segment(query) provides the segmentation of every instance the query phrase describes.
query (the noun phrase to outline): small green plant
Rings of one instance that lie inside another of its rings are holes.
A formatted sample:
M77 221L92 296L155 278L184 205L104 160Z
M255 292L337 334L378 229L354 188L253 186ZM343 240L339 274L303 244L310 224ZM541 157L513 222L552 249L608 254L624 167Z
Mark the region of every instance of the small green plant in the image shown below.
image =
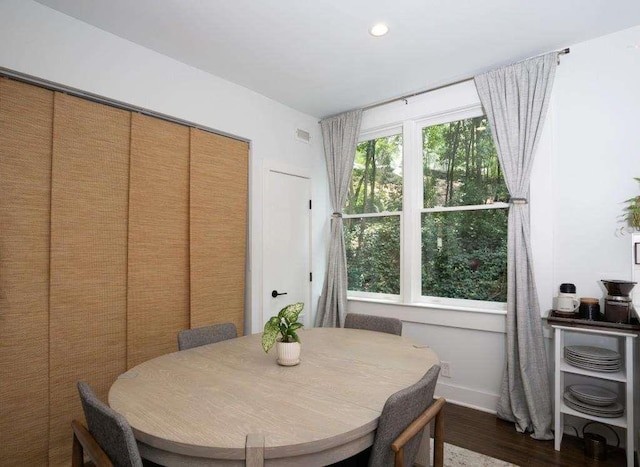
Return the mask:
M626 222L629 230L640 230L640 196L636 196L624 201L627 205L624 210L624 212L621 216L623 221ZM634 176L634 180L640 182L640 178ZM621 230L627 230L624 226Z
M304 303L298 302L287 306L281 309L277 316L271 317L264 327L264 332L262 338L262 346L265 352L268 352L276 342L278 335L281 335L282 341L287 343L292 342L301 342L296 331L304 326L298 320L299 315L304 307Z

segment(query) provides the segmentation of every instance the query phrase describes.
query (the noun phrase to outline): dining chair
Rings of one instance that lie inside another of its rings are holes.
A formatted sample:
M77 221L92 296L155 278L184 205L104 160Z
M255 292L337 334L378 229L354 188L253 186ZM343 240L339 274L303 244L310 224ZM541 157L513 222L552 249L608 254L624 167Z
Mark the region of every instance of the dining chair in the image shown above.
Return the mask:
M442 409L446 402L444 398L432 399L440 369L439 365L435 365L416 383L391 395L386 402L379 419L373 445L364 451L348 459L332 465L331 467L402 467L413 466L426 426L435 418L434 440L433 467L443 467L444 451L444 427Z
M73 420L71 424L73 431L72 467L80 467L84 465L84 453L86 452L96 467L142 467L143 463L139 452L133 432L125 418L97 398L88 383L80 381L77 385L88 429L78 420Z
M235 324L231 323L223 323L214 325L180 331L178 334L178 346L179 350L185 350L204 345L218 342L237 337L237 330Z
M379 421L369 460L369 466L393 466L397 467L412 466L420 445L425 428L429 422L435 418L434 443L434 467L442 467L444 446L443 439L444 432L443 417L441 410L445 403L445 398L432 399L440 370L440 365L434 365L418 382L391 395L384 405Z
M348 313L345 318L344 328L353 328L381 332L400 336L402 333L402 321L396 318L378 316L353 313Z

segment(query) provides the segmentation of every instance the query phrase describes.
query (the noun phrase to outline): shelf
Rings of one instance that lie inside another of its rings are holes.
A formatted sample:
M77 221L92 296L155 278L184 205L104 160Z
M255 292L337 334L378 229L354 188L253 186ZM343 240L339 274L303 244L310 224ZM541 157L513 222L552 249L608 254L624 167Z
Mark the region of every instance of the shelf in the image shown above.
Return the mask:
M636 331L628 331L576 324L570 326L550 323L554 329L554 358L555 366L554 375L555 379L554 390L554 430L555 434L554 449L560 451L564 429L564 417L568 415L585 420L593 421L625 430L627 467L634 467L634 455L637 442L635 419L638 402L638 395L635 387L637 376L636 345L640 334ZM618 383L624 386L624 391L619 393L619 401L625 407L623 416L613 418L601 417L580 412L566 405L564 399L564 394L567 383L565 379L567 375L580 375L590 379L597 385L598 380L602 385L607 381ZM565 342L566 333L584 333L616 340L622 356L624 369L614 372L604 372L589 370L570 365L564 358Z
M612 329L594 326L584 326L577 323L566 323L558 324L553 318L547 318L547 322L555 329L560 329L573 332L612 336L623 337L636 337L640 334L637 330L616 329ZM571 321L578 321L576 320L568 320Z
M616 331L637 333L640 332L640 324L636 318L632 323L618 323L571 318L562 317L556 315L554 310L551 310L547 318L548 322L553 325L563 325L567 327L581 327L585 329L593 328L594 332L605 331Z
M626 411L623 416L619 417L613 418L600 417L591 415L572 409L562 402L560 409L561 413L574 416L585 419L623 428L627 429L626 415Z
M622 382L624 383L627 382L626 374L624 369L616 372L601 372L579 368L571 365L566 362L562 357L560 365L560 371L567 373L583 375L611 381Z

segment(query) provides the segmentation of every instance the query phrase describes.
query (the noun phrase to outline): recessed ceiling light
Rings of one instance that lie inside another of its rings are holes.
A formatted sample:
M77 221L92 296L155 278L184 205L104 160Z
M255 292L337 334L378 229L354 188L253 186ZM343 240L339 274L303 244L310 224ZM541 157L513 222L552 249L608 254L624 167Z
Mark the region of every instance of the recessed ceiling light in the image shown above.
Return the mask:
M378 37L383 36L388 33L389 29L387 25L383 23L379 23L372 26L369 30L370 34L376 37Z

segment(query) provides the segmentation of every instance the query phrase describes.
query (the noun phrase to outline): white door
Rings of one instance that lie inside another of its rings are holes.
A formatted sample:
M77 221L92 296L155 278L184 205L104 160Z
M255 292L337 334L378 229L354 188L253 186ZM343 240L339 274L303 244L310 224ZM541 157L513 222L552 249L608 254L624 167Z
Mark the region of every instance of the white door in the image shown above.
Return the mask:
M304 302L305 306L301 320L307 328L310 324L311 298L311 240L310 236L311 210L311 180L306 177L271 169L265 172L264 188L263 223L263 295L262 326L272 316L277 314L284 306L297 302Z

